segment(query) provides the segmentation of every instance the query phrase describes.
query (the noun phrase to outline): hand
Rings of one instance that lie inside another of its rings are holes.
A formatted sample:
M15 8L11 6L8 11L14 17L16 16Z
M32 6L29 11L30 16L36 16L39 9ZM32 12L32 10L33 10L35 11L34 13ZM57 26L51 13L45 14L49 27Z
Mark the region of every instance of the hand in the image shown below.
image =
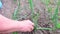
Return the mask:
M18 27L18 31L25 32L31 32L34 28L34 23L33 23L29 20L26 20L22 21L19 23L17 29Z

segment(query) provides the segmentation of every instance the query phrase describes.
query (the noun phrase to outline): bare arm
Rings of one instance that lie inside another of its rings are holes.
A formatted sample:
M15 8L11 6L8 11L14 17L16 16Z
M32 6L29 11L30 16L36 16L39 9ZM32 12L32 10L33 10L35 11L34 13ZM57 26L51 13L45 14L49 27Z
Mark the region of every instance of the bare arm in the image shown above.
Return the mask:
M31 32L34 28L34 23L33 23L29 20L17 21L9 19L1 15L0 16L0 33L3 32L5 33L10 32L18 31L25 32Z
M17 25L15 24L18 24L14 21L5 17L1 15L0 16L0 31L3 31L11 29L16 27ZM15 23L14 24L14 22L15 22Z

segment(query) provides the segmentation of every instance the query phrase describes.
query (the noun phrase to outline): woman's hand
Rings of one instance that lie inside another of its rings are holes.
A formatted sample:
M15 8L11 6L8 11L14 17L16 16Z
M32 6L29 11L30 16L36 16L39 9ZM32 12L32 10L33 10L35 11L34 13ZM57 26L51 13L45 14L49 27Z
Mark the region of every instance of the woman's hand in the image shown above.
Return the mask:
M29 20L23 20L25 21L21 21L18 25L17 23L18 27L17 25L18 31L25 32L31 32L34 28L34 23L33 23Z

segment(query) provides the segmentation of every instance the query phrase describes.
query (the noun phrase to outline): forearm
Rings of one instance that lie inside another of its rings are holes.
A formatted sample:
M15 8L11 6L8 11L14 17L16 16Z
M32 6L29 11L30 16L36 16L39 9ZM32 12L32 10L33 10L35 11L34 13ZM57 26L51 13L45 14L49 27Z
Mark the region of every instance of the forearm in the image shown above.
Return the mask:
M0 32L12 32L16 31L27 32L31 32L34 28L34 22L33 24L30 20L18 21L12 20L5 17L1 15L0 16Z
M14 23L15 22L1 15L0 16L0 31L2 31L12 29L16 27L17 25L16 26L17 23L16 22Z

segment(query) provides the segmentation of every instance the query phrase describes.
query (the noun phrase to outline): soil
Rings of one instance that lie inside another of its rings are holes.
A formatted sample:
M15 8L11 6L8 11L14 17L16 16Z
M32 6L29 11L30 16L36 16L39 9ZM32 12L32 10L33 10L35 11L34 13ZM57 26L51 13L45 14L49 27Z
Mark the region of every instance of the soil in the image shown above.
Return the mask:
M53 24L51 22L49 19L50 17L48 12L47 11L46 5L45 4L40 1L42 0L33 0L34 5L34 9L35 13L38 12L40 13L39 20L38 18L38 23L39 27L52 27ZM3 6L0 10L0 14L1 14L6 17L10 19L12 19L12 15L13 15L15 9L16 9L18 1L16 2L13 1L15 0L2 0ZM20 2L21 6L19 10L20 10L17 17L20 19L18 20L21 20L30 19L31 15L30 17L31 11L29 7L29 3L28 0L20 0ZM60 34L60 30L56 30L54 33L54 31L42 30L37 30L35 33L34 31L29 33L29 32L24 33L22 32L17 32L20 34ZM51 6L52 6L53 10L51 11L54 11L54 9L56 6L56 5L55 1L58 1L56 0L51 0L50 4L48 5ZM6 34L13 34L11 33L3 33ZM27 15L29 16L24 16ZM47 23L49 23L50 21L50 24Z

